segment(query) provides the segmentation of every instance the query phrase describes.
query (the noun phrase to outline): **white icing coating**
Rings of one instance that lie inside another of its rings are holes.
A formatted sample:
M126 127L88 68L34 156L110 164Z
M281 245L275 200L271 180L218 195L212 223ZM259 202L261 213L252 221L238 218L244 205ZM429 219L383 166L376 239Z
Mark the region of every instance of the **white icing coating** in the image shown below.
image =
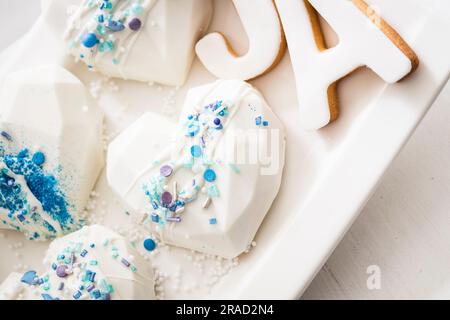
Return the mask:
M134 1L122 0L111 0L107 2L114 8L111 10L102 9L101 6L105 4L104 0L85 0L82 4L70 19L69 25L64 35L65 40L69 42L69 51L78 59L82 60L89 65L93 67L97 66L97 61L105 57L98 57L98 55L104 55L110 51L102 51L100 47L109 41L113 47L110 56L111 62L114 61L122 77L126 78L123 72L123 67L126 63L129 52L142 30L142 26L139 30L133 31L126 24L134 19L139 19L144 22L148 20L148 15L155 4L157 0ZM84 46L80 40L86 34L93 32L99 34L99 27L102 27L103 42L95 46L91 49ZM124 28L122 31L116 32L109 31L106 15L112 15L110 22L125 21L120 23ZM139 5L139 12L132 12L133 5ZM101 25L98 20L101 15L104 22Z
M107 178L110 186L123 201L128 210L164 241L169 244L229 258L236 257L250 245L264 217L277 194L280 184L284 162L285 136L283 126L271 110L259 92L248 84L238 80L220 80L214 83L191 89L188 93L178 126L155 114L146 114L128 128L111 143L108 152ZM160 200L164 191L172 194L172 203L165 208ZM170 166L172 173L165 179L160 171L165 166ZM192 146L200 146L201 157L192 156ZM206 173L211 168L216 175L214 179L207 178ZM219 126L213 121L218 117L221 121ZM182 203L171 209L176 200ZM158 215L158 221L153 220Z
M46 4L49 21L56 28L63 29L66 46L76 61L83 61L97 71L107 76L147 82L156 82L168 85L182 85L185 81L194 57L194 45L206 30L209 24L212 14L212 5L211 0L186 0L182 1L164 0L110 0L113 10L105 10L99 9L104 0L85 0L81 2L72 0L63 0L66 5L72 5L78 2L78 8L62 27L60 19L55 18L55 13L66 14L62 12L61 0L53 0L50 4ZM83 46L81 39L86 33L96 33L101 42L89 49ZM113 32L106 27L109 13L112 21L121 23L124 27L123 31ZM129 24L135 18L140 19L142 24L139 30L134 31L130 29ZM108 40L114 49L100 49ZM101 14L104 18L104 22L100 24L97 19ZM140 8L137 12L134 8L137 4ZM102 30L96 29L100 26Z
M252 1L244 0L232 0L235 6L249 39L249 49L247 53L241 56L237 56L232 49L226 38L221 34L216 32L207 35L196 44L196 52L199 58L207 69L213 74L219 78L226 79L235 79L248 80L259 76L263 74L276 64L284 52L285 46L285 41L283 32L275 5L273 0L259 0L257 10L255 10L255 5Z
M362 66L367 66L388 83L398 82L412 70L412 64L408 57L362 12L350 1L336 1L308 0L314 8L328 22L338 35L340 41L337 46L321 52L316 43L311 25L311 21L304 2L297 0L275 0L281 17L287 40L296 79L300 110L301 124L307 129L318 129L327 125L331 119L327 91L330 85Z
M154 278L152 266L142 258L136 250L132 248L128 241L123 237L102 226L94 225L82 229L65 237L55 240L51 243L44 259L45 272L41 275L37 274L37 279L43 279L43 283L26 283L21 281L23 274L13 273L0 285L0 300L14 300L18 299L37 300L42 300L46 294L46 298L64 300L98 300L102 299L121 300L146 300L155 299L154 290ZM68 266L61 277L57 272L59 266ZM61 291L61 283L65 284ZM81 284L84 288L80 289Z
M7 175L0 178L0 193L2 197L0 203L0 226L23 231L28 238L42 240L55 237L78 229L84 222L84 209L90 193L104 164L102 140L103 115L83 84L74 76L66 70L57 66L43 66L14 73L8 76L0 92L0 121L1 131L6 133L10 138L0 137L0 169ZM25 206L21 208L11 209L12 200L26 199ZM35 165L31 157L40 152L45 158L42 164ZM21 191L11 195L11 187ZM53 177L56 185L51 187ZM20 153L25 149L29 151Z

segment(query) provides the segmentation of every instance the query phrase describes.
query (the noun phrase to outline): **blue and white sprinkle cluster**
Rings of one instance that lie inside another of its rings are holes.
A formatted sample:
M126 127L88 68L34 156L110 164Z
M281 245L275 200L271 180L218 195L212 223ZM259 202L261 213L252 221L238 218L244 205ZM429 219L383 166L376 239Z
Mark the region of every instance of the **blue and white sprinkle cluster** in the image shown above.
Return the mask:
M7 152L4 145L0 143L0 222L14 229L25 233L30 240L41 239L53 239L61 233L67 233L78 229L83 222L78 220L76 223L70 212L71 207L56 177L43 169L46 159L45 154L40 151L32 153L27 149L22 149L19 153ZM13 138L5 132L1 135L10 142ZM38 205L32 203L31 196L37 200Z
M117 52L111 62L116 65L120 63L120 50L123 50L123 39L119 39L118 34L125 32L137 33L142 27L144 19L145 5L142 4L144 0L87 0L83 6L82 10L96 10L92 17L93 21L89 21L89 28L77 38L70 42L70 48L81 46L86 49L79 55L79 59L86 60L90 69L94 67L90 61L97 53L106 53Z
M184 135L188 142L189 150L189 156L177 161L170 161L160 166L159 175L152 177L148 183L144 185L144 191L150 202L151 206L151 213L149 218L151 222L160 226L164 226L169 222L181 222L183 213L186 205L196 200L200 191L203 191L206 195L206 199L202 206L205 210L209 207L213 199L219 197L220 193L216 183L218 177L214 167L215 163L210 159L211 155L208 152L208 147L214 140L218 139L218 135L224 130L225 123L229 115L230 106L222 101L217 101L204 107L202 111L188 115L184 127ZM199 165L203 168L201 174L197 174L181 189L177 191L177 182L172 180L177 170L182 169L192 170ZM215 225L219 222L214 216L208 220L210 225ZM172 187L168 184L172 181Z
M137 272L137 267L120 254L119 249L111 243L109 239L105 239L101 244L91 243L87 246L81 242L71 243L62 250L51 264L53 274L45 274L41 277L34 271L28 271L21 277L21 282L34 287L40 292L42 299L47 300L56 300L69 298L75 300L85 299L86 300L110 300L115 291L114 287L109 283L107 277L101 273L101 267L100 262L96 259L95 251L99 245L104 249L109 250L111 258L119 263L124 268L130 269L133 273ZM70 280L70 286L67 284Z

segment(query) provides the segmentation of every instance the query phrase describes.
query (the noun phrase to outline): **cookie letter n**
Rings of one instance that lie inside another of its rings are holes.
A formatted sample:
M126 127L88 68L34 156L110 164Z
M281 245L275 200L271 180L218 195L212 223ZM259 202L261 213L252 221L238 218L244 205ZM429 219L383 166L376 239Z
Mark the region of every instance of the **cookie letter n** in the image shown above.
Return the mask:
M416 69L418 65L418 58L412 50L400 36L382 19L373 13L368 5L362 0L275 0L279 11L286 36L295 74L300 108L301 121L305 129L320 129L336 119L339 113L336 82L361 66L366 66L372 70L388 83L397 82ZM340 43L335 47L331 48L326 47L319 20L319 14L326 20L339 36Z

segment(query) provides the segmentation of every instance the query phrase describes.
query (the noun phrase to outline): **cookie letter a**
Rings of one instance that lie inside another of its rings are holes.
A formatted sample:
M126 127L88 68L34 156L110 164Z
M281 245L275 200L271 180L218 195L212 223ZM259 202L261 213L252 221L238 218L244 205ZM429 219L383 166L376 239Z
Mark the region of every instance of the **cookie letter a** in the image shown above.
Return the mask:
M339 112L336 88L337 81L361 66L367 66L388 83L397 82L416 69L418 65L418 58L412 50L400 36L382 19L373 13L367 4L362 0L275 0L281 17L287 40L296 79L300 108L301 122L306 129L320 129L337 118ZM320 25L318 14L322 16L338 34L340 42L336 47L327 49Z
M244 0L232 0L240 17L249 39L249 50L244 56L238 56L234 51L231 45L225 37L219 33L212 33L206 36L197 43L196 48L197 55L207 69L216 76L223 79L233 79L248 80L259 76L267 72L277 64L285 52L286 44L284 36L276 7L273 0L258 0L256 6L254 1Z

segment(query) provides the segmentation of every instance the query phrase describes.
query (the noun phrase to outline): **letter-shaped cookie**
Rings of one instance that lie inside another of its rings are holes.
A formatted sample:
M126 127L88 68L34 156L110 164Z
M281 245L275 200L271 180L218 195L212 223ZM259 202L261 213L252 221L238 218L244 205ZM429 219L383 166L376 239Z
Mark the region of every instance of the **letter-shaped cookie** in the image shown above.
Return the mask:
M320 129L336 119L339 113L336 86L336 82L361 66L367 66L380 76L387 84L397 82L416 69L418 65L418 58L412 50L400 36L382 19L373 13L365 2L361 0L354 0L350 1L342 0L329 1L325 0L276 0L277 5L286 35L295 74L300 108L301 122L306 129ZM340 42L336 47L327 49L320 25L318 14L322 15L339 36Z
M282 57L285 51L286 45L278 14L273 0L259 0L256 8L252 1L244 0L232 0L240 17L249 39L249 50L245 55L241 56L237 55L228 41L222 34L216 32L209 34L199 41L196 46L196 51L198 56L204 65L211 73L220 78L225 79L236 79L247 80L255 78L271 70L279 61Z

